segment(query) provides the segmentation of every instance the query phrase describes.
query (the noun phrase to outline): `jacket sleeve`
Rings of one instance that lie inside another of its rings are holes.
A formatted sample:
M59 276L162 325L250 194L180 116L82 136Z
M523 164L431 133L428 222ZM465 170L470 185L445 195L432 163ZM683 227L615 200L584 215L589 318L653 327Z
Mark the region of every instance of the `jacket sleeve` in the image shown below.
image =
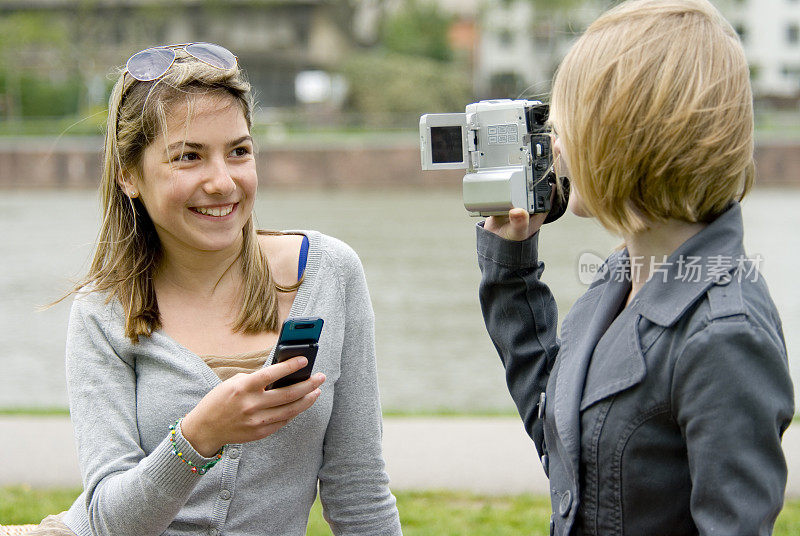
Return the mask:
M323 461L319 473L319 486L324 515L335 536L356 535L393 536L402 534L395 498L389 490L389 481L382 452L382 416L379 398L374 336L374 316L362 266L355 252L347 246L342 245L343 251L340 258L331 260L337 265L344 302L345 325L339 377L334 384L333 406L323 445Z
M785 350L777 339L746 320L719 319L712 322L688 339L676 362L672 388L673 413L685 436L692 485L690 509L700 535L769 535L783 503L787 469L781 446L781 437L793 417L793 392Z
M540 280L545 266L537 259L538 232L527 240L517 242L504 239L484 229L481 221L477 227L477 244L479 265L482 273L479 294L485 325L504 365L508 388L522 418L526 430L535 442L539 455L543 454L543 425L537 416L540 394L544 391L560 345L557 336L558 313L555 301L548 287Z
M102 303L105 298L94 293L78 297L73 305L70 318L66 351L67 382L71 413L83 483L86 514L65 519L67 523L77 534L116 535L124 534L155 535L164 532L188 498L200 476L191 472L186 464L173 454L168 430L164 431L164 440L150 453L144 452L139 442L136 407L136 380L135 363L118 348L131 344L115 331L115 324L109 321L113 314L112 308ZM176 434L176 444L185 458L200 466L209 461L197 453L182 437L179 429Z

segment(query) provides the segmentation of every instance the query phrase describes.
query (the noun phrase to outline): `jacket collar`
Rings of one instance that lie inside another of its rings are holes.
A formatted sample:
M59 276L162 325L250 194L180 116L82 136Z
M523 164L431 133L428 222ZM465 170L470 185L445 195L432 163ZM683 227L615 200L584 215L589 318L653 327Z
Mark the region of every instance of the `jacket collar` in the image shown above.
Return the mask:
M614 320L630 289L630 283L622 278L608 278L608 274L613 274L618 252L609 259L604 284L593 284L571 309L562 324L561 341L555 384L554 416L557 431L564 446L564 459L574 480L579 476L580 439L579 412L584 384L592 355L597 344ZM638 381L643 375L643 365L625 368L629 372L634 369L632 383ZM625 362L630 360L626 357L618 357Z
M639 292L634 301L637 310L647 319L659 325L667 327L673 325L713 284L730 280L732 271L744 263L743 230L741 208L738 202L733 202L728 209L701 231L687 240L670 255L664 265L657 268ZM618 259L620 269L627 263L627 277L630 277L630 263L626 248Z

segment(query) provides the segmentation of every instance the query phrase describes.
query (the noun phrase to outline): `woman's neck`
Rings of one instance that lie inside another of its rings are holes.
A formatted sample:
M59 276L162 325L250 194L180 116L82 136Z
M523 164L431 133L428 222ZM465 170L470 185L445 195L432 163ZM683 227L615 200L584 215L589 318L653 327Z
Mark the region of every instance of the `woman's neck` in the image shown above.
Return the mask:
M207 252L189 251L178 248L165 248L162 260L155 276L156 289L166 291L178 291L192 297L204 299L219 298L221 294L229 294L229 290L237 288L241 280L241 240L233 247L219 251Z
M657 224L643 232L624 236L630 259L632 288L628 298L627 303L631 302L638 291L642 288L649 278L652 270L665 262L666 258L687 240L705 228L707 224L701 223L693 223L677 220L669 220L666 222Z

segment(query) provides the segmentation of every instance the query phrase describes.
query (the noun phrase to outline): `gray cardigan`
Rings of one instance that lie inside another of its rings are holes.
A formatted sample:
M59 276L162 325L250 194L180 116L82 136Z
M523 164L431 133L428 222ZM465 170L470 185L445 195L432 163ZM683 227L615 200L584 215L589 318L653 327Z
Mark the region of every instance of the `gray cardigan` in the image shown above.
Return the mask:
M314 370L328 376L317 403L269 438L249 443L227 445L219 463L202 476L193 473L170 451L169 426L193 408L220 380L202 359L158 330L135 346L123 334L124 317L119 303L104 304L105 296L99 293L81 294L72 305L66 356L68 394L84 489L63 520L78 536L109 535L298 535L305 534L309 511L319 489L325 515L335 534L401 535L395 499L390 492L381 449L381 421L374 347L374 318L362 266L355 252L342 242L316 232L304 232L311 240L306 271L289 316L320 316L326 321ZM200 465L208 462L177 433L177 441L186 458Z
M780 320L763 278L744 258L742 217L736 202L728 210L677 249L625 308L625 300L631 287L627 250L612 253L595 281L566 315L558 338L555 300L541 278L544 267L537 257L537 235L526 241L512 243L478 227L478 251L482 277L480 293L485 322L504 364L508 386L550 479L552 509L551 534L588 536L720 534L768 536L782 505L787 471L780 439L793 416L793 394Z

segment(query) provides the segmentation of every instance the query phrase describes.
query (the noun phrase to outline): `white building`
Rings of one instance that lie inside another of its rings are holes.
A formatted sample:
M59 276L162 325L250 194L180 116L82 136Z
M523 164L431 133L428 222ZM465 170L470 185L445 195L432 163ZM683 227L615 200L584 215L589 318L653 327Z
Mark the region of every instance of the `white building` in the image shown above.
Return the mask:
M573 41L591 21L613 2L600 0L587 0L578 7L567 10L554 8L536 13L533 0L484 0L478 12L480 32L477 47L475 71L475 92L483 98L516 97L508 91L523 92L523 96L532 97L547 93L555 69ZM746 54L751 66L755 96L800 98L800 0L712 0L741 35Z
M720 9L740 34L751 69L751 74L754 91L759 96L800 97L800 0L720 0L719 5Z
M482 98L519 97L533 98L549 93L553 72L575 38L601 11L594 1L587 1L580 7L569 10L553 9L537 12L531 0L484 0L479 22L480 32L475 70L475 91ZM515 91L516 95L509 95L508 91Z

